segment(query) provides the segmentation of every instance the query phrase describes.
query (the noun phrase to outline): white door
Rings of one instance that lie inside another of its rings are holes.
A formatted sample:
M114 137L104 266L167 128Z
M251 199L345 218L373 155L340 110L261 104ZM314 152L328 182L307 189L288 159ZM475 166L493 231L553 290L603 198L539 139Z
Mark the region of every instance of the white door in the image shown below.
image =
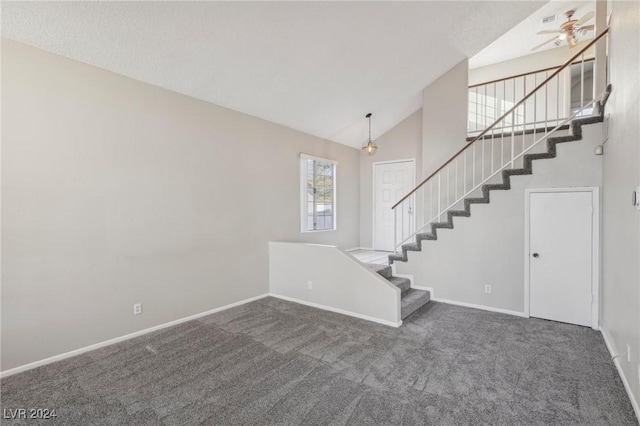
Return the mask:
M593 192L529 192L529 256L530 316L592 327L593 282L592 278L593 264Z
M415 185L414 161L405 161L378 163L374 163L374 238L373 245L375 250L394 251L394 213L391 208L399 200L413 189ZM413 203L411 207L407 204L398 213L397 235L408 234L413 227Z

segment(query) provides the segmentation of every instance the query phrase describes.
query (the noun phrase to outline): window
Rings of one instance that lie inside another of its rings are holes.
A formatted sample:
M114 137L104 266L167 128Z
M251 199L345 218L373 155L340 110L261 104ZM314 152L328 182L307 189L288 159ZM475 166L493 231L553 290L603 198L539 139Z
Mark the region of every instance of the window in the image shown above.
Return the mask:
M308 232L332 230L336 230L336 162L331 160L311 156L301 153L300 158L301 182L301 232Z

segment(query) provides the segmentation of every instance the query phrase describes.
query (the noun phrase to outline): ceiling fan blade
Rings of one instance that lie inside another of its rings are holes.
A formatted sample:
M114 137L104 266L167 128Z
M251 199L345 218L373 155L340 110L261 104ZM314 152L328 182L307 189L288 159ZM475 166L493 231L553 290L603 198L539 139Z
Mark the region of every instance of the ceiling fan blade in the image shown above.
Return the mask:
M538 31L537 35L548 34L552 34L561 33L561 30L544 30L539 32Z
M595 25L588 25L580 27L579 27L578 31L594 31L595 29Z
M596 14L592 11L586 14L581 18L573 25L578 26L582 25L581 24L586 22L593 18L595 15Z
M552 39L548 40L541 44L531 49L532 51L537 49L545 45L558 39L558 37L553 37Z

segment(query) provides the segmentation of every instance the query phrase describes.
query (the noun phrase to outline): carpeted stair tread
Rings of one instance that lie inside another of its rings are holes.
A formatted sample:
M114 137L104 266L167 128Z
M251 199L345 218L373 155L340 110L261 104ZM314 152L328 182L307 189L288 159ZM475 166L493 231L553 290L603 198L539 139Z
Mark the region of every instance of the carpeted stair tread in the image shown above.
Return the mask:
M433 223L431 224L432 230L439 229L453 229L453 224L450 222L436 222L438 223Z
M510 176L527 175L531 174L531 171L523 168L518 168L520 169L507 169L502 171L503 176Z
M511 186L505 183L501 183L503 184L486 184L482 186L482 189L483 193L488 193L489 191L498 190L509 190Z
M570 135L565 136L561 136L549 137L548 140L549 143L559 143L570 142L575 141L580 139L580 137L576 137L575 133ZM572 132L576 132L575 128Z
M390 265L377 264L365 263L365 266L387 279L391 278L392 276L392 269Z
M430 301L430 292L428 291L413 289L411 289L402 294L401 301L401 317L403 320Z
M393 261L401 261L406 262L407 259L405 254L403 253L405 252L397 252L399 253L395 253L388 256L390 263L393 263Z
M410 289L411 283L410 279L400 277L396 277L392 275L392 270L391 266L379 264L363 264L367 267L380 275L388 281L397 287L400 288L401 292L405 292Z
M401 292L403 293L407 292L410 288L411 284L411 281L407 278L398 277L392 276L391 278L387 278L392 284L399 288L400 288Z
M433 234L429 233L418 233L420 234L416 234L416 240L420 241L427 240L437 240L437 236Z
M417 243L408 243L410 244L406 244L402 245L402 250L405 251L421 251L420 245Z
M464 210L451 210L446 213L451 217L470 217L470 211Z
M470 208L472 204L487 204L489 203L489 199L484 197L475 197L471 198L468 198L464 199L465 210L466 209L470 211Z

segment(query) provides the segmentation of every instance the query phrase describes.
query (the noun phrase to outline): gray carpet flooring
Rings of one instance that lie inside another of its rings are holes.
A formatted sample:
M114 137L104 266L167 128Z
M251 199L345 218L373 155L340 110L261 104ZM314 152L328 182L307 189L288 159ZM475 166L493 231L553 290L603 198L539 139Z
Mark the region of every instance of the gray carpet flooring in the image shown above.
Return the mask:
M271 298L258 301L10 377L1 380L2 408L56 408L57 419L45 421L4 420L1 424L120 425L268 425L456 425L460 424L529 425L637 425L632 408L600 334L591 329L535 319L526 319L432 302L411 315L400 330Z

